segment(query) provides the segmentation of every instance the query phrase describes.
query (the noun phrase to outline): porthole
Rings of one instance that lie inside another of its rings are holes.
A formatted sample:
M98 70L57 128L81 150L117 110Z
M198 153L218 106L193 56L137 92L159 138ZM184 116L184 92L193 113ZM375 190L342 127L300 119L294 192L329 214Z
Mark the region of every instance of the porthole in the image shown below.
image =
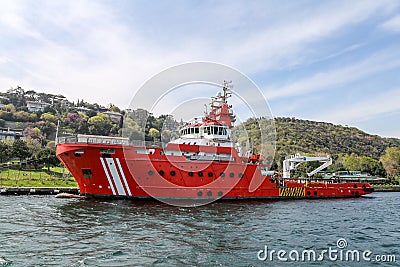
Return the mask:
M158 172L160 176L164 176L164 172L165 171L161 170Z
M225 173L223 172L221 172L220 175L221 177L225 177Z
M243 173L239 173L238 177L241 178L245 177L244 176Z
M200 198L203 194L200 190L197 194Z
M223 194L222 190L221 192L220 190L218 193L218 196L222 196Z
M234 177L234 173L232 172L228 175L232 178Z
M212 192L210 190L209 192L208 190L207 195L211 197L212 196Z
M195 174L192 172L188 172L188 176L192 176L191 177Z
M169 172L171 173L170 174L171 176L175 176L176 174L177 173L173 170Z
M203 172L201 170L199 173L198 171L198 176L201 177L203 176Z
M307 195L310 196L311 194L311 192L309 191L307 191Z
M148 173L148 175L152 176L154 173L152 170L149 170Z
M213 177L213 172L208 172L208 177Z

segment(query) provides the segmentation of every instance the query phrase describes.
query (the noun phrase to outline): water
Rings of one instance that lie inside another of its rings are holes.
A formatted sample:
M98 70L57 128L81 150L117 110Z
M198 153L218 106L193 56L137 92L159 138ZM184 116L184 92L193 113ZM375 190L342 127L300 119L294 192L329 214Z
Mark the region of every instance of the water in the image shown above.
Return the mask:
M100 201L73 199L57 199L52 196L0 196L0 266L197 266L287 266L292 263L279 261L276 257L272 260L259 261L256 253L267 245L269 250L297 250L312 249L318 251L331 247L337 249L336 241L340 238L345 238L351 250L371 250L374 255L395 255L397 262L385 265L397 266L400 260L400 233L399 228L400 208L400 193L374 193L368 198L330 200L274 201L219 202L196 208L179 208L152 201ZM321 262L297 262L296 265L359 266L380 265L375 262L358 262L330 261L325 259Z

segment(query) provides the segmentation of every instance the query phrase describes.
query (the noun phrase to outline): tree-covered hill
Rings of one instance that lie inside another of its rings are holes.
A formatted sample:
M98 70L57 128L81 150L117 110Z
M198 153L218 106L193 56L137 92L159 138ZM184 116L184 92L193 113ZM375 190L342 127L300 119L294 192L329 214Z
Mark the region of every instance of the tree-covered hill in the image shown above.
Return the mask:
M276 118L275 123L277 131L277 150L281 156L297 153L310 153L314 154L323 153L336 157L340 154L348 154L358 156L367 156L375 159L379 159L388 147L396 147L400 148L400 139L392 138L383 138L377 135L372 135L364 132L354 127L350 127L331 124L333 123L319 122L287 118Z

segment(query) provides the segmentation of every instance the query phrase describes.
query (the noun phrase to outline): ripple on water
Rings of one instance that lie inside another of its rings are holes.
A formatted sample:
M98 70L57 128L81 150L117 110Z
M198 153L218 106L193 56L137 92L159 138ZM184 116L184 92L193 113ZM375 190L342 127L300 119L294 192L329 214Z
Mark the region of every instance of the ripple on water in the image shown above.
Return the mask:
M149 265L172 266L204 265L239 266L258 266L264 264L257 260L257 252L266 245L271 249L299 250L306 249L324 250L329 247L336 248L336 241L340 238L346 239L349 249L370 250L377 254L392 253L400 257L400 236L398 228L400 193L374 193L374 198L303 201L284 201L276 202L266 201L220 202L197 208L177 208L153 201L97 201L74 199L56 199L50 196L26 196L0 197L0 266L56 265L63 266L133 266ZM340 262L334 262L333 266L348 266Z

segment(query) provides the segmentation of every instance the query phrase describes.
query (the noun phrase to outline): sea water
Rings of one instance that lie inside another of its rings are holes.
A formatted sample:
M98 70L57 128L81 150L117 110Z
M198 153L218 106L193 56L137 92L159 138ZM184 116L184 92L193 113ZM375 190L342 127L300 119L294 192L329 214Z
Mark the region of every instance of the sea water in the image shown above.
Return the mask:
M220 201L202 207L184 208L171 206L155 201L107 201L72 199L59 199L52 196L0 196L0 266L186 266L287 266L291 265L314 266L397 266L400 261L400 193L374 193L366 197L353 199L270 201Z

